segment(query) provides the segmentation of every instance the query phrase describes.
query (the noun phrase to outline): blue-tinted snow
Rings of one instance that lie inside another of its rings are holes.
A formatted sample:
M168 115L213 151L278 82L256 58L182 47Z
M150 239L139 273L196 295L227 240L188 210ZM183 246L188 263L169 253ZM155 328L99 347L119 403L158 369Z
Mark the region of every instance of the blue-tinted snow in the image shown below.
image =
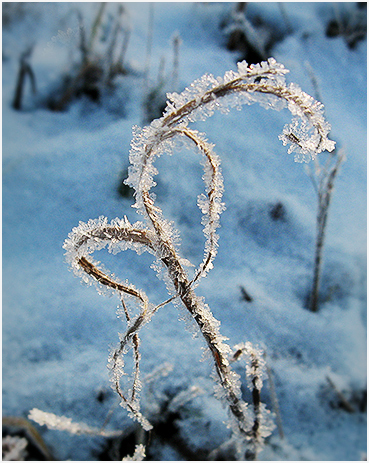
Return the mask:
M326 381L327 374L349 400L366 388L366 40L351 51L341 38L328 39L323 35L326 24L335 14L331 3L284 3L293 31L274 47L273 56L290 70L287 79L315 97L309 69L313 70L332 130L331 137L348 153L337 182L329 218L324 262L322 295L326 299L317 315L302 308L312 275L316 196L302 165L295 163L277 138L290 115L252 106L226 115L218 114L195 126L213 143L222 162L227 210L222 214L218 255L212 270L196 291L205 297L232 346L248 340L265 348L272 369L286 438L282 442L275 431L261 458L272 460L359 460L366 451L366 413L350 414L329 404L339 400ZM3 31L3 415L25 416L35 407L99 427L116 399L110 389L106 364L110 345L114 347L125 326L116 317L117 299L100 297L93 287L82 286L64 264L62 243L74 226L91 218L127 216L132 223L139 218L128 200L117 197L117 186L126 167L133 125L140 124L149 3L125 3L133 29L126 58L132 73L121 80L115 97L109 101L110 112L87 101L77 101L65 113L54 113L38 108L27 94L23 113L10 108L14 88L18 56L32 39L35 43L32 63L41 95L50 91L61 73L68 68L68 45L58 39L58 30L75 29L78 25L68 3L40 4L17 25ZM212 395L211 361L201 362L203 343L199 337L192 339L191 322L185 311L166 305L142 331L142 370L144 375L167 360L175 366L173 372L155 384L158 394L184 390L194 384L207 391L186 407L187 418L180 421L181 432L190 447L212 450L226 440L225 412ZM207 72L222 77L227 70L236 70L236 54L225 51L218 23L233 4L215 3L157 3L154 8L154 28L150 75L155 80L162 55L169 71L172 62L171 37L177 32L181 35L179 91ZM198 266L203 256L204 239L196 199L203 189L198 153L182 152L157 160L157 198L167 218L174 221L182 234L182 254ZM165 285L155 277L150 256L127 251L114 256L103 253L96 256L107 268L145 291L154 303L166 299ZM103 441L39 429L58 460L93 460ZM283 18L277 3L250 3L249 13L258 14L283 29ZM111 428L133 427L124 410L117 409L110 424ZM175 449L165 446L156 453L162 460L179 458ZM283 220L271 220L270 208L281 202L285 210ZM97 3L83 5L87 22L96 12ZM241 284L253 298L251 304L241 299ZM107 391L107 400L101 403L95 400L100 390ZM263 392L268 408L272 407L266 381ZM143 411L153 409L152 401L146 401L143 390Z

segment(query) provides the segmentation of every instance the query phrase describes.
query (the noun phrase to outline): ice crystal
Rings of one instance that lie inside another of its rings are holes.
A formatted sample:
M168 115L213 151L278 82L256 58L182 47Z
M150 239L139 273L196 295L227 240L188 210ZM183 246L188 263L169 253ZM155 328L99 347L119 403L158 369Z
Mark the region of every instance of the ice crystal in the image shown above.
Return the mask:
M26 461L28 455L26 449L28 445L28 441L23 437L7 435L2 438L2 461Z
M122 461L143 461L146 455L145 452L145 446L141 444L137 444L134 453L132 457L128 456L123 458Z

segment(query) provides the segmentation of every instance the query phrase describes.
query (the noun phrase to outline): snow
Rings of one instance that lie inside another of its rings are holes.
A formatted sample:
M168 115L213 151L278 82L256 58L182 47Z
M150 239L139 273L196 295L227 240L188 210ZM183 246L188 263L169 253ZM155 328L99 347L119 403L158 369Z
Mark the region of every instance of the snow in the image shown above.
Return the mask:
M276 112L254 104L223 114L218 110L209 118L191 123L191 128L205 134L220 160L226 209L220 216L219 238L214 267L195 289L221 323L219 331L233 346L248 342L266 351L266 362L272 371L283 425L284 440L274 430L259 458L266 460L360 460L366 452L366 414L357 405L366 386L366 152L367 146L366 81L366 39L350 50L342 37L328 38L323 34L327 23L335 14L331 3L291 3L283 4L294 30L273 46L273 57L290 71L285 78L315 98L318 89L331 130L329 136L347 155L335 185L328 221L321 293L323 302L317 314L303 308L312 278L317 197L309 178L278 138L291 117L286 109ZM68 268L62 247L69 234L80 222L95 224L102 215L110 224L116 217L134 224L138 219L133 199L120 197L117 192L123 171L129 166L130 143L141 123L150 3L130 2L124 4L132 30L125 60L130 72L120 77L114 96L107 96L103 106L85 99L76 100L65 112L52 112L41 106L40 101L55 89L56 80L69 68L68 60L76 45L77 15L68 13L75 3L25 3L28 13L3 31L3 415L27 417L32 408L60 416L93 429L100 428L118 399L109 386L108 358L126 324L117 318L118 298L101 296L94 287L83 286ZM176 303L162 306L141 332L142 412L154 426L165 417L165 404L195 387L203 391L178 410L177 429L189 449L211 453L228 439L227 414L213 394L212 363L203 351L204 344L190 315ZM161 57L165 57L167 74L171 72L172 54L171 37L180 36L178 89L170 89L173 108L179 104L180 92L205 74L230 78L237 72L237 52L227 52L219 25L234 4L215 2L203 3L155 3L150 78L155 83ZM180 255L198 268L204 256L203 226L197 200L204 193L202 160L198 153L185 144L176 146L173 155L157 158L153 167L156 200L169 224L173 221L180 234ZM153 255L128 250L114 254L99 249L93 256L118 277L145 292L154 306L169 298L165 286L152 269ZM77 436L35 425L58 460L95 460L105 441L103 437ZM26 84L23 112L11 109L19 56L34 41L32 63L39 93L35 99ZM250 17L258 15L283 30L283 17L278 3L249 3ZM150 456L154 460L186 459L174 442L154 440ZM114 412L106 430L123 430L128 433L137 426L120 406ZM327 376L355 409L354 414L343 410ZM245 370L240 361L235 368L242 381L242 394L250 402ZM262 401L273 411L267 376L263 376ZM97 10L97 3L78 4L89 22ZM165 365L165 373L145 386L144 378ZM283 218L274 221L269 211L281 203ZM251 303L242 299L240 285L253 297ZM135 368L128 355L124 369ZM355 4L343 3L340 10L355 8ZM96 400L102 390L105 400ZM318 88L313 84L312 69Z

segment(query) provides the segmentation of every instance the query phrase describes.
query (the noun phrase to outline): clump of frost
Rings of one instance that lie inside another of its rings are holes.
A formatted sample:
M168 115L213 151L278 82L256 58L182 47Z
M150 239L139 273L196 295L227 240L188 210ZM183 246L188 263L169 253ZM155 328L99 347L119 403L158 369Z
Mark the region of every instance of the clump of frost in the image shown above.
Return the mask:
M85 434L90 435L100 435L108 437L116 437L121 435L123 431L104 431L98 428L92 427L84 423L76 423L71 419L64 416L59 416L52 413L45 412L35 408L29 412L28 418L40 425L46 425L50 429L62 431L66 431L72 434L79 435Z
M7 435L2 438L2 461L26 461L27 455L26 448L28 444L28 440L23 437Z
M143 461L146 455L145 450L145 446L141 444L137 444L134 453L132 457L128 456L123 458L122 461Z

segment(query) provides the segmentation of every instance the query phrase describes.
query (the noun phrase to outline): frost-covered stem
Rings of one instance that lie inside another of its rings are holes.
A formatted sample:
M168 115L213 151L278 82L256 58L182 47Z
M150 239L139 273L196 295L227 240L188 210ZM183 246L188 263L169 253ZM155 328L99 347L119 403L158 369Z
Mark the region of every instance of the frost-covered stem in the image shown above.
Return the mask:
M258 454L261 451L265 434L265 428L270 426L265 408L261 401L261 391L263 383L263 378L266 367L265 357L263 353L260 349L253 346L249 341L235 346L236 350L229 362L236 362L242 357L247 356L246 371L247 385L252 394L253 406L253 422L251 430L249 434L250 440L246 453L246 460L257 460Z
M151 221L159 239L159 245L162 256L161 260L168 270L169 276L179 297L196 322L213 356L216 371L221 385L226 395L227 400L231 412L235 418L239 429L242 434L247 435L249 426L248 421L244 413L244 405L237 392L232 377L233 373L229 366L229 363L224 353L225 347L219 338L219 334L209 320L212 316L209 312L205 312L203 307L192 288L186 273L180 263L179 258L171 242L164 238L165 234L158 215L160 209L154 206L152 200L146 192L143 196L146 212Z
M137 397L137 393L140 386L139 379L139 364L141 357L139 351L140 340L138 336L138 332L141 328L152 316L158 309L173 300L173 298L171 298L158 305L149 312L146 301L145 300L144 308L142 311L131 324L127 330L117 349L111 354L111 361L112 379L115 390L122 400L122 404L130 411L135 419L142 425L143 429L148 430L152 429L152 426L139 410L139 402ZM122 363L121 358L126 347L132 340L134 351L135 370L131 394L131 398L127 399L120 386L120 381L122 374ZM121 297L127 321L131 321L131 320L126 307ZM142 297L137 295L137 298Z
M12 107L17 110L20 110L22 107L23 93L25 82L27 74L30 80L33 95L36 93L36 80L33 71L29 62L33 49L33 45L31 45L20 57L19 69L17 79L16 87L13 100Z
M314 266L313 281L311 294L310 307L311 312L318 312L318 302L320 287L321 279L322 257L325 235L325 230L326 226L328 209L323 206L321 202L319 197L317 224L317 229L315 249Z
M100 5L98 10L93 24L92 27L87 48L87 55L91 54L93 49L94 44L96 39L99 28L101 24L104 13L104 11L107 5L107 2L100 2Z
M166 132L159 137L161 143L179 134L185 136L193 142L205 156L208 168L210 172L210 178L207 184L207 194L205 200L208 202L206 215L208 218L208 235L207 246L208 250L205 254L203 261L196 272L193 280L191 284L195 282L208 271L216 254L217 236L214 232L218 225L218 219L223 207L220 201L223 189L221 176L219 167L219 163L211 149L213 147L200 138L196 131L184 127L182 128L174 128L168 132ZM160 208L154 205L154 202L149 193L149 188L142 187L140 193L146 214L151 222L158 237L159 248L164 247L164 257L168 251L167 248L179 259L170 240L167 239L167 233L162 226L162 212ZM144 169L150 167L148 160L153 157L157 146L151 146L149 145L145 147L146 155L144 159Z
M310 120L319 133L320 139L319 144L315 147L319 150L322 139L326 139L326 130L320 121L314 120L315 111L321 104L317 102L315 107L305 101L306 94L299 95L294 89L285 85L271 85L263 81L275 73L269 73L255 75L255 79L259 80L252 82L244 82L245 76L238 77L226 83L215 87L205 92L203 96L189 101L181 107L162 119L162 127L170 127L176 124L200 107L212 102L216 99L224 97L230 94L239 93L259 93L273 95L290 103L300 110L300 112ZM289 140L294 143L298 144L300 140Z
M86 257L93 252L96 248L100 249L108 245L112 249L116 246L120 250L121 243L125 243L125 247L132 247L137 250L142 247L152 252L154 248L151 231L135 228L126 220L117 220L108 226L106 219L97 221L90 220L87 225L82 223L71 232L63 247L67 250L66 256L76 273L84 272L101 286L110 288L118 293L122 302L125 316L129 326L118 347L113 352L110 358L110 366L112 374L112 381L116 392L121 397L122 403L142 425L146 429L152 429L151 425L142 415L139 410L139 404L136 397L139 386L139 363L140 359L138 331L161 305L153 309L149 308L148 300L146 295L131 285L120 282L97 267L97 265ZM135 369L131 396L129 400L121 389L120 382L124 364L121 357L126 348L131 342L133 346ZM132 320L123 299L123 293L136 299L141 310L138 316Z
M210 314L204 310L194 291L190 286L191 284L181 264L174 248L168 240L163 239L164 231L158 218L157 214L158 208L154 208L152 200L148 197L144 196L146 211L160 240L160 248L163 256L161 259L164 265L167 267L169 276L179 297L198 325L201 332L213 356L216 370L221 385L226 395L231 412L236 419L240 432L246 435L248 427L247 419L244 413L243 403L235 389L230 368L229 363L224 353L224 346L219 339L219 334L209 322Z
M133 335L132 339L134 351L134 358L135 368L134 379L132 388L131 399L129 399L133 402L135 400L137 385L139 381L139 368L140 360L139 345L140 341L137 332ZM131 319L126 305L122 294L121 296L121 300L127 322L129 323Z
M141 444L137 445L136 444L135 450L133 456L128 456L123 458L122 461L143 461L146 455L145 454L145 446Z
M143 310L127 330L117 349L113 353L111 357L111 367L113 375L113 382L115 390L122 400L122 404L126 407L143 427L148 430L152 428L151 424L143 417L139 410L139 401L136 405L136 395L139 379L139 363L140 359L139 348L139 338L137 333L146 320L147 306L145 305ZM132 340L134 351L135 370L132 388L131 398L127 399L122 390L120 384L120 380L122 373L122 365L121 357L126 346ZM125 308L126 317L128 313Z
M323 250L325 241L325 235L329 208L333 191L335 181L339 168L345 157L344 152L339 152L333 166L326 175L324 175L320 182L318 192L318 207L316 231L316 238L315 249L314 266L313 281L309 305L310 310L313 312L317 312L319 308L319 294L321 281L322 263Z
M64 246L67 251L67 258L79 275L84 272L101 285L109 287L120 294L127 294L134 297L140 306L140 313L134 320L129 320L129 326L118 347L113 353L110 359L114 387L125 405L146 430L152 427L140 414L137 399L132 403L126 399L119 386L124 364L122 357L140 329L160 307L178 297L197 324L213 357L217 377L235 424L233 431L245 441L251 439L257 451L260 447L262 438L270 434L264 407L260 402L261 379L259 375L261 356L255 366L253 389L255 420L250 419L247 404L242 401L238 375L232 371L228 358L230 349L219 332L218 325L209 308L194 292L195 283L210 270L217 251L217 236L215 232L219 224L219 218L224 206L222 202L223 185L219 160L212 150L212 146L196 131L188 129L187 125L198 117L205 118L213 114L216 109L223 109L223 101L230 101L237 106L251 103L265 99L268 108L280 109L282 105L276 104L280 99L295 117L292 124L285 127L281 139L284 145L291 144L289 152L295 150L307 157L314 157L325 149L332 151L335 144L327 138L330 127L323 118L323 106L293 84L287 86L283 76L288 70L271 58L267 63L248 67L246 62L238 63L238 74L230 70L223 79L206 76L194 83L180 95L171 94L163 117L153 122L134 136L130 157L131 165L126 183L135 189L136 207L149 224L144 230L142 224L130 225L127 220L115 220L109 226L106 219L81 223L70 235ZM191 281L184 269L174 241L172 225L164 219L161 209L156 204L150 190L155 183L152 178L157 172L154 166L155 158L162 154L165 146L172 148L171 141L176 136L184 137L194 143L203 156L205 193L199 197L198 204L203 214L204 233L206 241L203 260ZM153 309L144 294L130 285L121 283L101 270L85 256L106 246L111 253L131 248L141 253L141 248L154 254L168 272L167 284L172 297ZM136 366L139 359L136 349Z
M248 420L244 413L245 409L245 403L241 400L232 378L233 374L228 361L224 353L224 347L218 340L219 334L212 330L208 320L202 314L197 302L197 298L191 288L185 295L181 296L182 301L191 314L198 325L213 357L215 365L216 372L219 378L220 384L224 391L230 410L236 421L239 430L246 438L249 434L249 425Z
M215 230L218 225L217 220L222 208L220 201L222 190L221 180L213 181L215 174L211 146L187 128L187 123L193 120L193 114L200 109L209 107L209 116L214 110L222 107L221 100L230 95L247 94L263 94L272 96L285 101L292 114L308 122L314 130L315 136L310 136L300 139L300 135L293 132L293 127L287 127L282 138L284 144L290 143L305 153L310 152L313 156L325 149L333 149L334 143L327 140L328 125L322 116L322 105L303 92L296 86L285 84L283 76L287 71L272 59L262 65L247 67L247 63L239 63L239 73L230 73L222 79L206 78L207 88L197 91L186 90L182 95L169 95L173 103L169 102L163 117L153 122L149 128L139 134L132 143L130 176L127 183L135 189L136 207L150 222L155 232L160 253L159 257L167 269L175 291L198 325L212 354L220 383L225 392L231 412L236 419L241 433L249 435L249 425L245 416L242 402L233 380L232 373L225 355L224 345L219 340L219 332L207 318L209 314L200 303L191 286L208 267L216 254L216 239ZM154 197L149 193L153 183L152 176L155 172L153 165L155 158L161 154L163 144L179 133L192 140L206 158L212 172L210 181L205 174L208 206L203 203L203 213L207 217L205 258L191 283L180 263L179 257L172 241L170 226L163 218L161 209L154 204ZM218 214L213 214L213 207L218 206ZM213 196L217 197L217 202L213 201Z
M34 407L29 413L28 418L34 421L40 425L46 425L49 429L53 429L61 431L67 431L72 434L79 435L85 435L102 436L110 438L123 436L123 431L107 431L92 427L89 426L84 423L79 423L73 422L70 418L63 416L59 416L52 413L44 412Z
M216 211L217 207L216 200L222 208L220 201L220 196L222 192L222 185L220 176L219 163L212 152L211 147L198 137L197 133L186 128L184 128L179 132L194 142L194 143L205 156L207 160L207 164L210 168L211 176L207 189L208 211L208 227L210 231L208 238L208 245L209 251L206 253L202 263L196 272L192 282L195 283L200 277L204 275L210 266L212 261L215 256L215 252L217 244L217 236L215 232L220 211Z
M314 100L295 86L288 86L283 82L269 82L273 79L279 78L288 71L281 67L278 68L271 66L266 69L250 66L250 68L242 68L243 73L234 74L234 78L213 86L194 98L190 99L178 108L169 103L167 113L159 120L160 124L156 127L157 136L152 138L145 146L145 154L142 159L143 167L159 145L168 137L171 128L181 122L197 109L228 95L238 93L260 93L273 95L290 103L294 108L288 108L292 111L298 111L299 115L303 115L308 118L319 134L320 138L319 144L315 147L318 152L322 139L326 140L327 136L327 128L322 119L317 117L321 111L323 106ZM299 144L299 140L295 139L290 139L291 143ZM275 64L274 60L270 59L268 63Z
M276 423L278 430L280 438L284 440L284 434L281 416L280 409L275 386L274 382L273 373L266 359L266 352L264 351L265 369L268 379L269 390L273 406L273 410L275 414L276 418Z
M261 425L260 421L261 411L260 409L261 401L259 384L260 380L259 376L260 376L259 370L260 368L258 358L252 351L251 355L251 367L252 375L251 382L252 386L251 387L254 411L254 423L252 429L252 440L251 438L252 445L247 452L247 460L257 460L257 457L261 439L259 428Z

